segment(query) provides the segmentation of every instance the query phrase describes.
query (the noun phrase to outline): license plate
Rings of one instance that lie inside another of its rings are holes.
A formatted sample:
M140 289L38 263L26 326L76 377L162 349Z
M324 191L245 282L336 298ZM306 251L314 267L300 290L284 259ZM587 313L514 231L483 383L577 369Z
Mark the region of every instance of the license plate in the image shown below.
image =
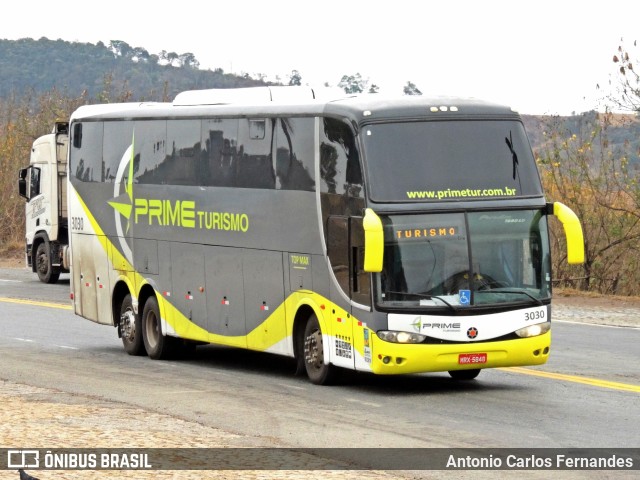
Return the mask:
M458 362L460 365L481 364L485 364L487 361L487 353L474 353L470 354L459 354Z

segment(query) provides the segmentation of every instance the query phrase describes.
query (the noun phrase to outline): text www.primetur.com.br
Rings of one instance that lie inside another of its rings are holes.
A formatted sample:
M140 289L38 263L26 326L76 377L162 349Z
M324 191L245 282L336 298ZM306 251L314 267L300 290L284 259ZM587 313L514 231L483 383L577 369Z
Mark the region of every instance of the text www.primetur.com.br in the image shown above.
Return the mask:
M411 191L407 192L407 197L410 199L437 199L473 197L485 197L508 196L516 196L517 190L507 187L502 188L490 189L457 189L459 190L450 189L433 191Z

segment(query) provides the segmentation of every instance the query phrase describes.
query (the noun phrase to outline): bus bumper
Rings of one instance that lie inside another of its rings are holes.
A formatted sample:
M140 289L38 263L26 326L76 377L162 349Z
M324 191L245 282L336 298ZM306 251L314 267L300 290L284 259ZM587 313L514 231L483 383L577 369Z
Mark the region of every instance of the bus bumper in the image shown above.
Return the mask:
M436 345L430 344L398 344L385 342L374 336L371 366L373 373L385 375L476 369L517 366L538 365L546 363L549 357L551 340L551 331L535 337L493 342L480 342L476 343Z

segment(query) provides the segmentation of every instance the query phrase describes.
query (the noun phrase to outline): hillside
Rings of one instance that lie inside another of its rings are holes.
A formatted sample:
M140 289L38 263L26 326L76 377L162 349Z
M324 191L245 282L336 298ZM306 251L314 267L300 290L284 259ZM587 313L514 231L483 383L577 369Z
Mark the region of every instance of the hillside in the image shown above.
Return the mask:
M588 139L594 130L594 126L604 126L606 121L606 135L609 146L614 150L624 148L630 155L630 163L639 163L640 147L640 119L637 115L629 114L613 114L605 116L594 111L590 111L579 115L562 117L556 116L542 116L522 115L525 126L534 152L538 152L546 146L549 140L545 133L554 130L562 133L562 137L568 138L574 135L582 139Z
M0 39L0 99L13 95L20 96L28 92L42 93L55 88L73 95L86 91L89 98L96 98L107 87L114 88L117 93L128 92L130 98L138 100L170 100L179 92L192 89L243 87L265 84L261 81L248 77L224 73L223 69L209 70L200 70L198 61L191 53L180 54L164 51L157 54L151 54L141 47L132 47L124 42L112 40L108 47L101 42L95 44L50 40L44 37L37 40L30 39L10 40Z

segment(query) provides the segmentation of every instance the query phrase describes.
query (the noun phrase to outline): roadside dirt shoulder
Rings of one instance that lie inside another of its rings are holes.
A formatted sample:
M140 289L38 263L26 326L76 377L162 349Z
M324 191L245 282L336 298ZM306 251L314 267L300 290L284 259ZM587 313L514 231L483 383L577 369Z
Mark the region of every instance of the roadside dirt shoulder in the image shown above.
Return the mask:
M8 250L0 250L0 268L26 268L25 259L25 254L23 250L19 249L12 249Z

